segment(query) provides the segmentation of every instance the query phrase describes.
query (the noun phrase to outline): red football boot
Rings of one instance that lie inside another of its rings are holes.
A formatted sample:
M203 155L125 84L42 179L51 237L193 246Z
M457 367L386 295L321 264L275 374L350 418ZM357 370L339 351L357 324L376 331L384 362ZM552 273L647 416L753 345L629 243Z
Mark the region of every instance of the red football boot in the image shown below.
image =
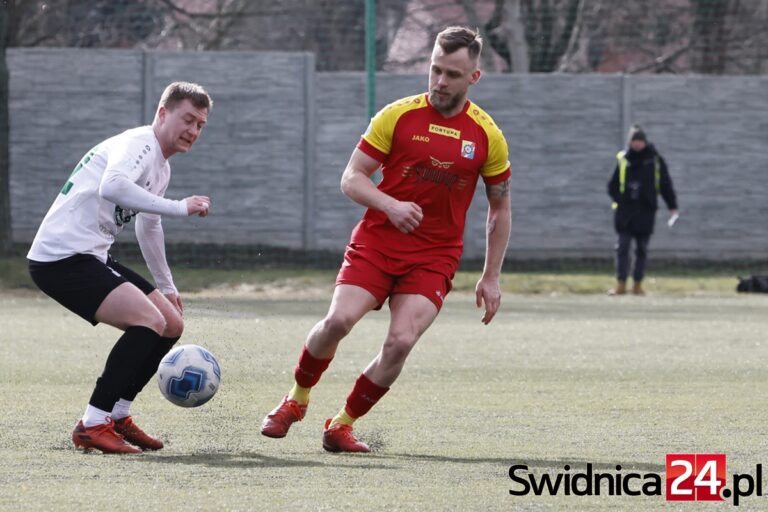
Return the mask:
M326 451L333 452L370 452L369 446L365 443L357 439L354 434L351 426L339 423L331 425L332 419L327 419L325 425L323 436L323 447Z
M144 450L159 450L163 448L164 444L159 438L147 434L133 422L131 415L114 421L114 430L125 438L126 441Z
M114 423L110 418L106 424L97 425L92 427L84 427L82 420L79 421L72 433L72 440L75 446L86 450L97 449L106 454L135 454L142 453L142 450L126 441L123 436L117 433L114 428Z
M305 416L307 409L307 405L301 405L297 402L285 396L277 407L265 417L262 423L261 430L262 435L273 438L282 438L286 436L292 423L302 420Z

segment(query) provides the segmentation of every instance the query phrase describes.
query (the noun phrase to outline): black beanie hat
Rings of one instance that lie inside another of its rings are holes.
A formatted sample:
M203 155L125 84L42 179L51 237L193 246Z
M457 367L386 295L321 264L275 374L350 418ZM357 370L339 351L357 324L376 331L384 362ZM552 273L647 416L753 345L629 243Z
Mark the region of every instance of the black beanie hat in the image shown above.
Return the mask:
M630 142L636 140L641 140L647 142L646 134L640 126L635 124L630 127L628 135L628 141Z

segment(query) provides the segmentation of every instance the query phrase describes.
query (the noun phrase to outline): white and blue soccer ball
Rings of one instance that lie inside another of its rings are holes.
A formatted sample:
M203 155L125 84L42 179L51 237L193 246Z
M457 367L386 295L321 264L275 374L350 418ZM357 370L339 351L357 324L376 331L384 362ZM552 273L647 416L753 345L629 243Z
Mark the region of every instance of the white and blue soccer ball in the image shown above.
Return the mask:
M221 372L219 363L212 353L197 345L189 344L179 346L170 351L160 362L157 373L158 384L163 395L171 402L182 407L196 407L204 404L210 400L218 390L221 379Z

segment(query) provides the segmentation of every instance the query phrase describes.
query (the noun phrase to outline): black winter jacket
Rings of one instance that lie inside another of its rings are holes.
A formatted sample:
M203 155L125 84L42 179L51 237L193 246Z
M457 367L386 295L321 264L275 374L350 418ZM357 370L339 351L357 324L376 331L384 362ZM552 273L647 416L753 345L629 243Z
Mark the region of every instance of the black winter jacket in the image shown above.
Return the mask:
M617 161L613 174L608 184L608 194L618 206L615 211L614 225L618 233L624 232L640 234L649 234L653 232L658 201L657 195L661 195L670 211L678 208L675 191L664 160L652 144L647 144L642 151L636 152L631 149L626 150L627 165L625 191L620 193L619 166ZM660 171L659 187L658 194L656 189L655 160L658 156Z

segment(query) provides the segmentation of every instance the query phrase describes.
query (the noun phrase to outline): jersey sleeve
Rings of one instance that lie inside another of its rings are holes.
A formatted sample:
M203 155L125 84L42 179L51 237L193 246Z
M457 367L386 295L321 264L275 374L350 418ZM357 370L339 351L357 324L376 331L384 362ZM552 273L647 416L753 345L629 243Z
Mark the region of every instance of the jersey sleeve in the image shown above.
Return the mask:
M369 156L379 161L383 161L391 150L395 124L397 119L395 115L391 115L391 109L385 108L377 113L371 120L366 130L358 144L358 148Z
M99 194L104 198L122 207L140 212L167 215L181 217L186 217L188 213L186 202L182 201L166 199L160 195L156 195L146 190L139 185L140 180L149 173L151 163L155 158L152 147L139 138L128 138L116 142L109 149L107 157L107 164L99 186Z
M123 137L122 140L115 141L109 149L107 156L107 162L105 170L105 175L118 173L126 177L134 183L138 183L141 177L147 170L153 157L151 154L152 148L140 138L133 138Z
M486 184L494 184L499 183L507 179L511 173L508 150L508 146L504 136L500 129L495 127L487 131L488 141L488 157L480 172Z
M164 294L178 294L166 257L164 233L162 227L161 216L154 214L139 213L136 222L136 234L140 249L148 268L154 279L158 289Z

